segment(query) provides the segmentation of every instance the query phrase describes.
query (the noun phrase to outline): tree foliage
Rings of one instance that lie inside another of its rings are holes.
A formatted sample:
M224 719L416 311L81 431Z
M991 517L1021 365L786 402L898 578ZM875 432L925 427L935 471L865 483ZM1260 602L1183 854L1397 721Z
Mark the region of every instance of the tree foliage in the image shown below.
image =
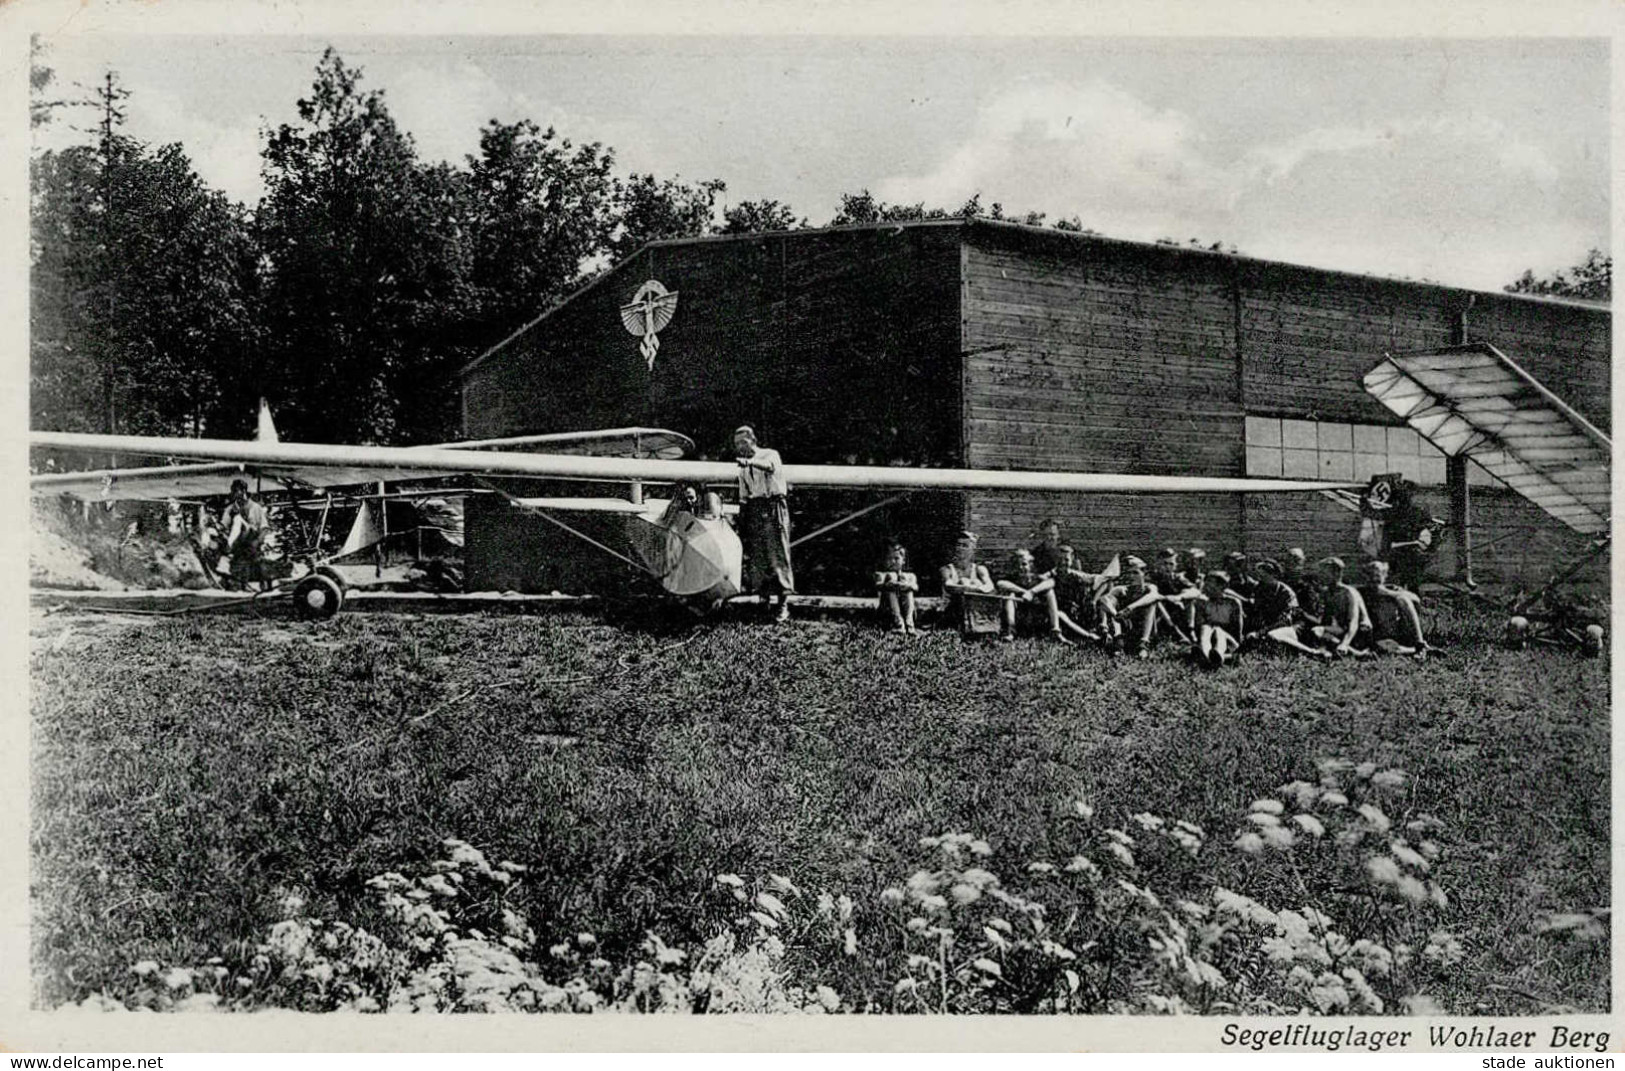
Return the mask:
M153 149L121 133L123 91L111 75L88 103L101 111L101 135L95 143L42 153L32 161L31 415L36 427L125 433L197 432L218 419L223 381L231 375L230 365L252 338L254 317L253 247L244 211L202 183L178 143Z
M257 216L264 277L265 345L253 370L265 394L282 407L292 438L388 443L447 430L452 402L422 389L427 383L443 383L456 355L444 346L443 325L464 319L469 305L469 219L458 211L460 177L447 168L421 165L410 137L399 130L378 91L362 91L359 70L347 67L330 48L320 62L311 95L298 102L299 123L280 125L266 144L262 171L267 191Z
M757 201L745 201L727 208L724 212L723 224L716 229L716 233L728 235L782 231L804 228L808 226L806 219L797 217L791 207L776 200L765 199Z
M1603 301L1611 300L1611 279L1612 257L1599 249L1592 248L1581 263L1570 268L1559 270L1549 277L1537 278L1531 270L1527 270L1516 280L1504 288L1506 292L1564 297Z
M702 236L712 231L717 197L727 190L723 180L708 180L693 184L684 183L678 178L660 180L651 174L632 174L627 180L615 182L617 234L609 243L609 251L615 260L624 259L648 241Z

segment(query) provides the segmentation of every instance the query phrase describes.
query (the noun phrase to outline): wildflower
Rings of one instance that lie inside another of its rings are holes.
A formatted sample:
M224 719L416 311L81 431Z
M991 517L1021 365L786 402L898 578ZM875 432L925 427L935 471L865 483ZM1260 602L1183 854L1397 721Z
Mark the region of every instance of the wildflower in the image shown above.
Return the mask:
M1373 827L1380 833L1386 833L1391 825L1390 821L1384 813L1372 804L1360 804L1357 809L1359 814Z
M1433 997L1423 994L1415 994L1402 999L1402 1006L1405 1014L1412 1016L1436 1016L1445 1014L1444 1010Z
M610 961L601 957L596 957L588 961L588 966L596 970L605 970L610 969L612 965Z
M1305 992L1315 984L1315 974L1302 964L1293 966L1286 976L1286 980L1288 984L1300 990Z
M718 874L714 879L717 884L732 887L742 887L745 881L737 875L730 873Z
M826 1012L833 1013L839 1009L841 1001L839 994L834 990L826 985L817 985L815 992L819 1003Z
M962 882L954 885L950 888L949 893L955 904L962 906L972 903L981 898L981 890L974 885Z
M1063 970L1063 975L1067 983L1069 992L1076 993L1081 985L1081 981L1079 975L1071 969Z
M846 956L855 956L857 952L857 941L854 928L848 926L843 933L843 950Z
M1393 968L1394 957L1386 948L1368 939L1362 939L1354 943L1350 950L1350 957L1365 975L1386 976Z
M899 980L894 987L894 992L899 995L906 993L913 992L917 987L918 983L913 977L906 977Z
M909 969L927 972L933 971L938 963L931 957L916 953L910 953L907 958Z
M839 917L843 920L850 919L853 913L855 905L850 896L843 894L836 899L836 906Z
M152 960L143 960L137 962L131 967L131 971L140 977L145 977L149 975L154 974L159 970L159 964Z
M1329 791L1321 794L1319 802L1329 806L1337 807L1346 806L1349 802L1347 797L1343 793L1336 791Z
M507 872L515 874L520 874L528 872L528 866L514 862L505 860L498 863L498 867Z
M791 880L781 875L770 873L768 877L768 883L775 891L787 895L799 895L800 891Z
M1114 842L1107 845L1108 850L1125 866L1132 869L1135 865L1134 857L1127 847L1120 843Z
M993 960L985 958L977 958L972 964L973 967L996 978L1002 978L1002 968Z
M457 888L450 883L441 875L436 874L419 880L421 884L426 890L448 897L455 897L459 895Z
M1429 840L1423 840L1417 846L1418 851L1427 859L1431 862L1437 860L1441 853L1439 845L1433 841Z
M1107 834L1113 841L1125 847L1133 848L1135 841L1125 832L1119 829L1107 829Z
M1428 882L1427 886L1429 898L1437 907L1443 908L1448 906L1448 898L1440 886L1432 882Z
M1073 801L1073 811L1076 816L1086 821L1092 819L1095 812L1093 806L1084 800L1080 799Z
M986 840L977 839L969 842L968 848L973 855L984 858L993 854L993 850Z
M1381 771L1372 776L1371 781L1374 786L1385 789L1397 789L1404 785L1408 777L1404 770L1395 768Z
M556 958L562 959L567 958L574 952L568 942L560 942L549 947L549 954Z
M1351 1000L1342 979L1328 972L1318 978L1309 995L1323 1013L1346 1008Z
M1299 814L1294 816L1293 821L1305 832L1314 837L1319 838L1325 834L1325 827L1319 820L1308 814Z
M909 894L916 899L922 896L936 891L940 883L937 875L921 870L911 875L907 882Z
M1279 825L1279 820L1274 813L1256 811L1248 814L1248 820L1254 824L1263 827L1274 827Z
M1244 832L1234 842L1232 846L1248 854L1256 854L1262 851L1264 847L1264 842L1258 834L1250 832Z
M1375 1013L1381 1013L1384 1009L1384 1002L1373 990L1360 970L1353 967L1345 967L1342 974L1359 1005L1362 1009Z
M947 901L942 895L928 894L920 898L920 906L926 910L945 913L948 908Z
M332 965L326 961L322 961L305 970L303 975L320 985L325 985L332 981L334 971ZM171 979L170 983L172 988L179 988Z
M915 916L907 920L906 926L911 932L920 933L926 929L928 924L926 920L922 917Z
M576 935L576 942L584 948L593 947L597 943L595 935L590 932L583 931Z
M996 916L989 919L987 925L1006 934L1012 933L1012 926L1008 921L1001 917Z
M1048 874L1053 873L1055 869L1054 865L1050 863L1041 861L1033 861L1028 864L1026 869L1029 873L1037 875Z
M1358 778L1363 780L1371 778L1377 769L1377 763L1367 761L1355 767L1355 773Z
M774 895L764 890L756 894L756 903L777 919L783 919L787 913L785 905Z
M1250 811L1274 815L1280 815L1284 809L1281 801L1271 798L1261 798L1251 802Z
M1396 859L1417 869L1425 871L1429 868L1429 861L1414 850L1403 840L1394 840L1390 846L1390 852Z
M1282 850L1289 848L1295 843L1295 839L1291 831L1285 827L1276 825L1266 828L1262 832L1262 836L1265 842L1271 847Z
M1277 794L1283 798L1292 800L1299 808L1307 808L1313 805L1319 795L1319 790L1316 786L1301 780L1295 780L1277 788Z
M1428 944L1423 951L1423 957L1442 967L1450 967L1460 961L1465 953L1460 941L1447 931L1439 930L1430 935Z
M1399 880L1400 872L1398 865L1390 856L1376 856L1368 860L1367 868L1373 880L1385 884L1395 883Z
M881 892L880 898L883 903L892 906L900 905L905 900L905 895L902 889L895 887L888 887Z
M990 926L983 926L983 933L990 944L999 949L1005 949L1009 947L1009 942L1004 935L997 930Z
M1131 816L1131 819L1143 829L1150 831L1161 830L1165 824L1163 819L1149 812L1141 812Z
M1428 901L1429 897L1428 891L1421 881L1411 875L1403 875L1397 880L1396 887L1400 895L1414 903L1422 904Z
M1076 954L1071 950L1060 944L1051 940L1046 939L1041 943L1041 948L1044 953L1060 961L1071 961L1077 958Z
M774 929L779 925L778 920L765 913L757 911L751 911L748 916L766 929Z
M1066 865L1064 869L1069 873L1082 873L1095 880L1100 877L1100 871L1092 861L1081 855L1075 855Z

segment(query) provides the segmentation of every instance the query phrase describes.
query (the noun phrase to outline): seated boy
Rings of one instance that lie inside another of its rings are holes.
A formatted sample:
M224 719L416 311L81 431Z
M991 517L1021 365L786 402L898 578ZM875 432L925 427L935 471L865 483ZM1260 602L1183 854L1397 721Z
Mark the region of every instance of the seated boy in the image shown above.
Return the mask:
M1257 583L1252 573L1248 557L1243 551L1232 551L1226 554L1224 569L1230 577L1230 589L1243 600L1245 606L1253 601Z
M1281 564L1271 559L1262 559L1255 566L1257 576L1252 611L1248 616L1247 638L1262 637L1300 652L1320 657L1331 658L1330 652L1305 642L1305 633L1300 633L1303 617L1296 594L1283 578ZM1309 640L1314 638L1313 633L1307 633Z
M1065 628L1069 624L1078 635L1093 640L1098 639L1099 617L1098 595L1103 583L1101 575L1087 573L1078 567L1074 548L1069 544L1061 544L1057 550L1057 562L1053 573L1059 620ZM1035 570L1038 565L1035 554Z
M1237 649L1245 628L1245 611L1241 600L1231 589L1231 579L1223 570L1214 570L1205 575L1200 596L1193 604L1195 623L1194 655L1207 666L1214 668L1224 665Z
M1044 631L1059 642L1071 643L1063 634L1055 591L1056 583L1054 576L1041 576L1036 570L1032 552L1019 548L1011 554L1009 575L998 580L996 586L1007 598L1004 609L1004 640L1014 640L1019 624L1025 626L1024 631Z
M1158 605L1159 621L1183 642L1189 643L1188 631L1191 619L1187 604L1194 602L1200 596L1200 583L1194 583L1181 572L1178 551L1170 547L1161 551L1156 565L1147 577L1164 598Z
M1107 590L1101 599L1106 612L1114 623L1114 633L1121 636L1125 651L1143 659L1148 658L1150 646L1156 635L1158 626L1167 614L1159 612L1165 597L1148 581L1145 562L1138 557L1130 556L1123 560L1121 581Z
M965 531L960 534L955 546L955 558L940 570L943 594L947 597L959 623L962 633L967 636L999 632L1001 621L996 587L986 567L976 561L978 538L973 532Z
M1329 557L1316 564L1322 581L1323 609L1321 623L1312 630L1322 644L1338 655L1363 656L1367 654L1371 635L1371 619L1364 599L1356 588L1344 582L1346 565L1341 558Z
M910 635L916 634L915 619L915 596L918 589L917 579L914 573L908 570L906 549L897 540L889 541L880 569L874 577L879 597L879 606L891 624L892 630Z
M1419 613L1420 597L1409 590L1390 584L1390 566L1386 561L1377 560L1367 563L1368 581L1360 590L1369 610L1376 647L1386 653L1425 656L1426 652L1434 649L1425 639Z

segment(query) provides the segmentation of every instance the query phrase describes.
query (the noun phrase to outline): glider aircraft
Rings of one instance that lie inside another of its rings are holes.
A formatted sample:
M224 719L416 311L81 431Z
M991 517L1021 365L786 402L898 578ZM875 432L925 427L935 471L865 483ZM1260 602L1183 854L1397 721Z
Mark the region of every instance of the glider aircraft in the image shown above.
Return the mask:
M37 475L31 478L31 492L116 500L194 499L224 495L233 480L248 475L277 484L311 503L339 498L363 502L388 498L383 486L449 478L472 485L447 493L499 495L516 508L541 517L656 579L668 594L715 605L740 591L742 547L727 517L734 509L703 489L736 482L736 464L678 459L693 446L684 435L658 429L628 428L411 447L353 446L278 442L266 436L250 441L31 432L30 446L85 455L164 458L168 464ZM797 539L804 543L916 490L1007 490L1049 492L1173 493L1302 492L1350 489L1361 485L1328 481L1140 475L1065 472L787 464L786 481L797 487L862 489L891 494ZM305 616L328 617L343 604L343 582L312 555L294 590L296 604ZM515 478L623 485L627 496L527 497L499 489L491 480ZM562 518L571 514L616 514L626 519L622 547L611 547ZM643 497L646 482L677 487L672 499Z
M35 475L30 482L34 494L68 493L87 498L164 500L223 496L233 479L248 474L315 501L388 499L385 485L452 479L471 485L435 494L497 495L655 578L671 595L715 604L740 592L742 552L729 512L705 487L734 484L738 470L732 462L681 460L694 446L684 435L659 429L627 428L402 447L280 442L262 403L260 435L251 441L31 432L30 446L86 455L163 458L164 465ZM1605 549L1611 443L1603 435L1500 352L1482 343L1386 357L1363 378L1366 390L1449 456L1467 456L1568 527L1596 538L1595 553ZM1380 519L1399 477L1383 475L1368 482L1007 470L787 464L783 474L793 487L864 489L890 495L797 539L804 543L915 490L989 490L1080 493L1323 493ZM342 582L312 556L295 595L302 614L327 617L343 603ZM516 478L623 486L626 496L533 497L511 494L490 481ZM609 546L563 519L572 514L618 515L626 521L620 547ZM1417 537L1391 524L1379 552L1392 554ZM677 488L670 499L643 497L646 482Z

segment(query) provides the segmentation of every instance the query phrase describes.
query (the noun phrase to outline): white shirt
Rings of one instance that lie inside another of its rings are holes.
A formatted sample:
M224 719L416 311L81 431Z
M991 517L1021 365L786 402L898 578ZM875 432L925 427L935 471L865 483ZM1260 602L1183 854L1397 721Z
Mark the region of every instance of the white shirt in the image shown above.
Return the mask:
M788 488L783 473L783 467L778 451L757 446L749 460L755 464L751 466L739 466L738 491L740 499L787 495Z

